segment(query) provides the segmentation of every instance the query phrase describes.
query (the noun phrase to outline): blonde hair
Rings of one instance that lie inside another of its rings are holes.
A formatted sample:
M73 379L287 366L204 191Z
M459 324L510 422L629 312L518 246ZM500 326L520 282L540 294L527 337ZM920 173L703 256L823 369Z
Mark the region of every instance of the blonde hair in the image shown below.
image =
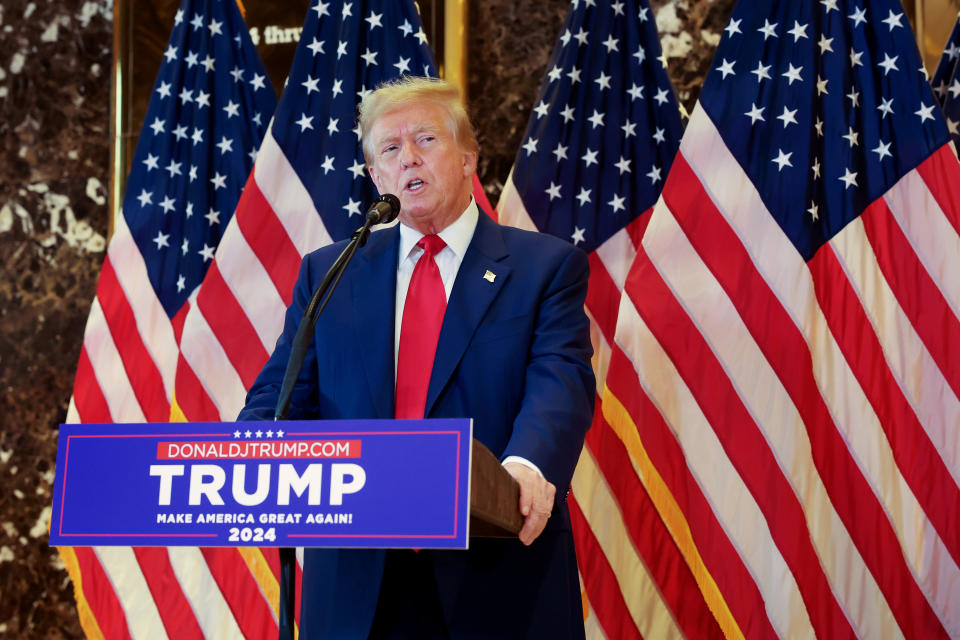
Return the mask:
M369 134L378 117L401 106L424 101L431 101L444 108L447 113L447 126L455 141L461 149L478 154L479 147L474 131L460 97L459 89L451 83L442 79L414 76L406 76L380 84L373 92L366 95L358 106L358 118L365 161L371 164L373 156L372 141Z

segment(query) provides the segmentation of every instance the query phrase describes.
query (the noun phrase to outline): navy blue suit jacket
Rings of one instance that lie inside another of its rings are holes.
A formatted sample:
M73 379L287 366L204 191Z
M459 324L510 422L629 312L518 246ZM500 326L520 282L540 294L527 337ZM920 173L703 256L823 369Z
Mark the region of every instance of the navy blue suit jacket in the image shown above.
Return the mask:
M583 309L587 289L588 263L585 253L552 236L500 226L481 213L475 233L461 263L446 309L426 401L425 417L469 417L474 419L474 436L502 459L512 454L531 460L557 488L557 504L543 534L528 548L516 540L471 540L469 551L422 551L431 554L442 606L451 637L501 637L562 638L583 636L579 583L565 496L592 417L595 389L588 321ZM399 228L373 232L366 246L359 250L319 320L291 405L290 418L310 419L392 418L394 405L394 327ZM374 612L385 558L383 550L307 550L305 558L300 627L301 638L366 638ZM306 303L345 243L337 243L313 252L304 259L283 330L273 354L249 392L240 420L271 420L291 344ZM493 283L483 277L488 270L495 275Z

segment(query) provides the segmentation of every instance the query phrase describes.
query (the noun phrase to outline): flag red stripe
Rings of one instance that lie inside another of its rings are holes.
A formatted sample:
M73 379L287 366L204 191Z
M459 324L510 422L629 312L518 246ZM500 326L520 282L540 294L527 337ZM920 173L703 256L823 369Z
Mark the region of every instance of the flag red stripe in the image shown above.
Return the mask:
M244 560L236 549L228 548L200 548L207 565L245 638L261 638L276 637L278 628L271 609L265 599L255 578L248 570Z
M235 214L239 228L250 247L269 275L285 304L289 305L292 300L292 292L298 273L302 258L296 247L290 239L285 229L261 191L255 179L248 180L240 198Z
M97 292L97 296L116 348L123 363L129 382L147 421L154 422L166 422L169 417L169 404L166 398L161 374L140 336L135 317L119 283L109 256L103 263Z
M187 420L192 421L216 421L220 419L219 411L206 392L187 361L181 354L178 358L176 376L176 397L177 403Z
M948 355L960 353L960 324L941 291L921 263L899 225L895 221L883 199L874 202L861 216L865 231L876 257L878 264L901 307L930 353L956 396L960 397L960 359Z
M944 145L930 156L915 169L924 181L946 218L956 231L960 235L960 191L956 188L960 183L960 167L949 143Z
M637 428L647 454L671 492L680 509L685 515L697 550L745 637L776 640L778 636L767 616L763 598L752 576L734 547L685 463L685 454L658 410L643 391L630 359L619 348L614 346L607 377L607 386L627 410Z
M198 623L193 610L183 593L181 586L171 565L167 549L160 547L134 547L133 551L155 603L168 637L178 639L203 639L204 635Z
M590 605L608 638L620 640L643 639L624 600L613 571L573 495L567 497L578 557L578 563Z
M848 620L834 597L810 538L796 533L807 530L806 520L801 505L765 439L709 346L649 259L642 245L624 289L642 318L670 358L716 434L726 454L764 515L774 542L794 577L817 636L827 638L856 637ZM681 177L684 164L679 154L670 173L675 185L685 181L674 174L680 164ZM672 186L668 183L662 195L666 201ZM687 193L695 191L695 183L683 187ZM711 241L723 247L714 236Z
M697 179L682 154L678 154L670 174L683 188L666 187L664 198L690 242L718 280L793 401L807 429L814 463L833 505L901 624L911 618L909 600L898 595L903 585L926 604L907 566L895 533L869 485L836 429L813 375L814 368L808 345L770 287L754 267L749 255ZM844 309L863 313L855 299L846 301L856 307ZM875 365L883 359L870 359L870 369L879 369ZM914 419L911 413L898 415L898 419ZM838 271L833 275L846 283L846 277ZM929 606L924 606L928 613L935 617ZM865 330L874 335L867 324Z
M208 270L204 282L197 295L197 305L240 378L245 388L249 389L269 357L248 317L223 278L216 260Z
M113 589L112 583L102 567L93 549L89 547L75 547L74 550L80 572L83 594L105 639L112 640L126 640L131 638L124 611Z
M610 490L617 500L626 526L634 545L670 609L677 624L688 638L723 638L723 633L703 599L690 596L698 592L698 586L674 541L659 515L646 490L636 473L623 443L606 422L601 412L598 399L593 425L587 435L586 444L601 470ZM589 572L589 567L581 568L581 573Z
M621 292L595 251L589 255L590 274L587 295L585 305L592 315L608 344L613 344L614 339Z
M81 422L88 423L107 423L112 422L109 407L97 381L90 359L84 345L81 349L73 391L75 405Z
M625 227L633 243L634 247L639 247L646 229L652 217L652 213L653 207L649 208Z
M178 346L179 346L186 318L191 306L189 298L184 303L171 320L175 340Z

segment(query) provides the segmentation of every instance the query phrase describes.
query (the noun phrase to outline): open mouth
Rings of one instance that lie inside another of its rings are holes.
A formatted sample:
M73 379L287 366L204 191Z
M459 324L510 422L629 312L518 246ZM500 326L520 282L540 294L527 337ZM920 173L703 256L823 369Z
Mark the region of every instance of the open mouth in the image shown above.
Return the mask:
M413 179L407 183L405 189L408 191L415 192L422 188L425 183L420 179Z

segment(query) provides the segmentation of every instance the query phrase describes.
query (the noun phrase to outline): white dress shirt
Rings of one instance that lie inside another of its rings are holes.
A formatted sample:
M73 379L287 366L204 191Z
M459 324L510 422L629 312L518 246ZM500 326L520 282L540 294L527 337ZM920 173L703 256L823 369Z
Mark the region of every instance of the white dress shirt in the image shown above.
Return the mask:
M434 256L444 286L445 296L448 301L462 261L477 226L479 211L473 196L461 215L452 223L437 234L447 245ZM417 230L400 222L400 243L398 259L395 310L395 334L394 349L395 377L404 305L414 269L424 252L417 244L424 234ZM501 463L516 462L535 470L542 478L542 472L535 464L524 458L517 456L508 456Z

